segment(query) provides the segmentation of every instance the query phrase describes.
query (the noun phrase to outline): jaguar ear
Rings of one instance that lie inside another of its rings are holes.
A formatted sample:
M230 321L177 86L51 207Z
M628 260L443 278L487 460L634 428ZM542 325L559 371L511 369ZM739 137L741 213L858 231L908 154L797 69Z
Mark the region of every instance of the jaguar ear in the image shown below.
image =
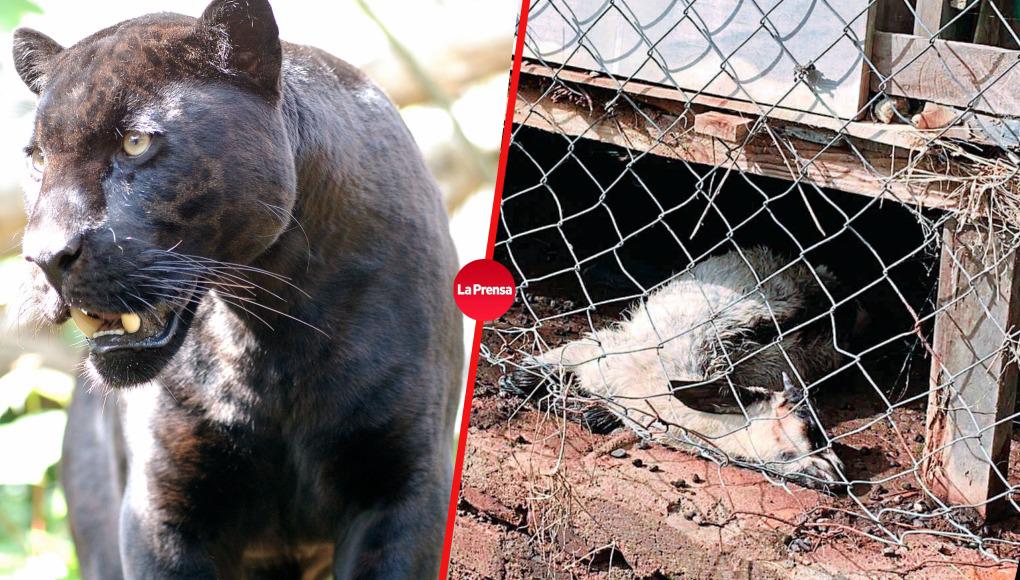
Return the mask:
M272 9L267 0L213 0L204 11L200 19L200 24L216 29L222 36L216 49L217 55L231 72L246 76L257 86L271 95L278 95L282 60L282 52L278 29Z
M45 84L46 79L53 57L63 50L62 46L49 37L35 30L27 28L19 28L13 32L13 57L15 68L22 80L34 93L39 94Z

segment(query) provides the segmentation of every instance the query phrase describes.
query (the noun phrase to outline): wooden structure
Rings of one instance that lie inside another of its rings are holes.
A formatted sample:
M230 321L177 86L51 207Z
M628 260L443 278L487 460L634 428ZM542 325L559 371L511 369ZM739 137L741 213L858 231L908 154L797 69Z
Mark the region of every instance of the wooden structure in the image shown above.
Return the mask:
M565 64L607 74L765 104L848 118L855 116L862 105L867 82L864 62L869 0L845 0L831 3L828 9L813 9L814 0L787 0L756 3L723 1L691 4L692 9L670 2L635 2L607 7L605 0L556 0L536 4L528 20L529 56L547 63Z
M865 111L877 92L972 111L995 123L998 115L1020 115L1020 50L958 41L962 18L947 0L881 0L877 3L841 1L847 13L827 20L804 17L797 22L822 27L813 37L835 34L835 20L850 18L843 32L860 37L850 44L860 58L844 57L840 90L823 94L817 83L800 82L796 90L773 91L780 84L787 89L803 78L773 66L739 89L690 69L682 79L672 71L686 61L661 66L663 56L691 54L726 42L678 41L676 20L691 18L681 2L642 2L642 14L624 12L619 2L609 4L596 0L540 0L534 3L528 30L532 61L525 64L514 117L518 124L700 164L720 165L745 172L948 211L959 210L961 182L943 169L931 168L933 178L921 181L902 178L906 167L925 169L924 155L935 138L1002 146L1002 139L970 124L923 131L906 124L882 124L866 121ZM999 257L990 271L975 246L979 237L973 229L951 227L944 231L926 440L922 479L948 503L972 506L983 516L992 517L1006 505L1003 495L1017 387L1016 362L1002 346L1014 340L1020 318L1020 276L1015 248ZM978 19L972 38L1009 46L1010 22L997 27ZM734 30L760 22L738 10L729 14ZM722 1L711 4L711 19L724 17L725 6L748 4ZM692 68L720 66L719 59L706 57ZM651 19L627 24L626 17ZM573 26L566 20L570 14L580 19ZM633 107L621 105L620 92ZM837 73L822 70L824 79Z
M1011 332L1020 325L1020 259L1014 247L990 265L986 263L987 236L972 228L949 224L943 233L938 302L940 314L936 320L933 344L936 356L931 369L931 392L926 423L927 433L923 469L925 481L935 493L952 503L972 506L983 516L996 516L1006 505L1000 496L1008 489L1007 480L1012 411L1016 401L1017 368L1014 351L1007 347L1016 339Z

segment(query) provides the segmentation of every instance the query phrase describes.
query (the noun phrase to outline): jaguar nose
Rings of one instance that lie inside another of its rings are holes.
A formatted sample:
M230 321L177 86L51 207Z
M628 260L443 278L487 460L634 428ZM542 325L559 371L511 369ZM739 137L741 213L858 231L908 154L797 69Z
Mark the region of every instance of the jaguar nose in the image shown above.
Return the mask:
M82 244L82 235L76 235L65 243L63 247L56 251L41 251L32 255L26 255L25 260L34 263L41 269L52 286L59 291L68 270L81 254Z

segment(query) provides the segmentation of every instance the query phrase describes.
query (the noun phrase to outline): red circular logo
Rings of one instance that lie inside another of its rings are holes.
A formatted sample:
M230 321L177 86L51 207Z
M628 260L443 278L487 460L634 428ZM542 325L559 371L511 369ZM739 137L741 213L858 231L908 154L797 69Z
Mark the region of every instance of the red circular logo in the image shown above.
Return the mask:
M465 315L477 321L484 321L498 318L508 310L514 301L516 289L512 275L506 267L495 261L487 259L479 259L466 264L456 276L453 289L456 303Z

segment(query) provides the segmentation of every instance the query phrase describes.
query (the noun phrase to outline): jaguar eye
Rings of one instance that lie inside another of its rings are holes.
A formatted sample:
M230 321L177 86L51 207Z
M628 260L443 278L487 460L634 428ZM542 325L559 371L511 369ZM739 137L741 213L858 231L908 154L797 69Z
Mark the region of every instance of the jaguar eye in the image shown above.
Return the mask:
M44 170L46 163L46 159L40 148L36 148L32 150L31 157L31 163L34 170L41 172Z
M124 151L128 156L135 157L141 155L147 151L151 143L151 135L137 131L129 131L125 133L122 145Z

